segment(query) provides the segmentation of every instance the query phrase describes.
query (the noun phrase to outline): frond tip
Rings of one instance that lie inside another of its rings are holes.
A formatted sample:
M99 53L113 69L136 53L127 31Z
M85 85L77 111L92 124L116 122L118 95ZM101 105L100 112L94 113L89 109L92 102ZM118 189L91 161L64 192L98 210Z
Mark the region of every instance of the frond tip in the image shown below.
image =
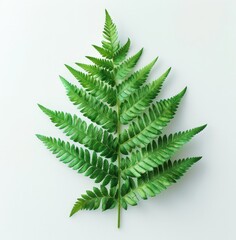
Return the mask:
M112 20L107 10L105 10L105 16L106 14L105 23L103 34L105 40L103 41L102 42L103 48L110 52L110 57L114 57L114 56L116 52L119 48L119 46L118 35L116 26Z
M129 56L131 42L129 38L124 44L119 42L117 27L106 9L102 45L92 45L98 56L86 56L90 63L75 63L80 70L65 64L69 71L78 82L79 86L72 84L60 75L60 79L65 89L69 100L81 111L82 117L65 112L52 110L38 104L39 108L50 118L51 122L65 134L69 141L37 134L37 138L55 155L58 160L79 173L90 178L99 186L87 191L78 198L71 211L70 216L82 210L95 210L99 208L103 211L117 207L118 211L118 228L120 227L121 213L121 208L127 209L129 205L134 206L142 199L146 200L157 195L174 183L195 163L202 157L189 157L175 161L171 160L175 153L206 127L205 125L188 130L167 135L163 133L165 128L174 117L186 91L186 87L176 95L167 99L157 99L163 85L170 72L171 68L167 69L161 76L150 82L150 74L158 58L153 59L150 63L140 69L136 69L143 52L143 48L133 55Z

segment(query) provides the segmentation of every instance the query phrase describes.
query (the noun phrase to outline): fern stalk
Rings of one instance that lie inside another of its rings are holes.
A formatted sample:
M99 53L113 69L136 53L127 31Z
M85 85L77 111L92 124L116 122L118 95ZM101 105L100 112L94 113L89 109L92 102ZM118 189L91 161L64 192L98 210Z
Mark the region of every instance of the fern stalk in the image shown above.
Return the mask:
M120 228L121 216L121 180L122 182L121 175L121 159L120 144L117 145L117 156L118 174L118 212L117 227ZM118 97L116 97L116 102L117 120L117 135L118 143L119 143L121 130L120 113L120 101ZM117 79L114 79L116 90L116 96L118 96L119 90L119 84ZM114 58L112 56L113 73L115 77L115 72L114 70L115 66L114 62Z
M122 182L121 175L121 157L120 146L118 143L117 153L118 170L118 228L120 228L121 204L121 180ZM117 134L118 142L119 142L120 135L121 129L121 124L119 118L120 120L120 104L118 98L117 100L117 114L118 118L117 125Z
M140 70L134 69L142 54L143 48L131 57L127 57L130 45L130 39L121 47L116 27L110 16L106 10L106 16L103 37L102 46L92 45L102 57L100 58L87 56L92 64L77 63L82 72L67 65L65 66L81 85L79 88L62 77L60 78L65 88L70 101L75 105L86 118L90 119L92 123L88 124L76 115L64 112L51 110L39 104L39 107L50 119L74 144L58 139L37 134L37 136L58 159L72 169L92 179L99 186L87 191L78 198L71 211L70 216L82 210L94 210L101 207L103 211L118 207L117 228L121 227L121 208L127 210L129 206L136 206L140 199L147 199L160 193L177 180L194 164L202 157L190 157L178 160L172 160L173 155L185 144L206 127L206 125L169 135L163 135L163 130L173 118L187 89L185 88L173 97L162 100L155 101L165 80L170 72L170 68L163 74L151 83L145 83L153 66L156 62L157 58ZM83 147L76 146L79 142ZM128 127L123 128L124 124Z

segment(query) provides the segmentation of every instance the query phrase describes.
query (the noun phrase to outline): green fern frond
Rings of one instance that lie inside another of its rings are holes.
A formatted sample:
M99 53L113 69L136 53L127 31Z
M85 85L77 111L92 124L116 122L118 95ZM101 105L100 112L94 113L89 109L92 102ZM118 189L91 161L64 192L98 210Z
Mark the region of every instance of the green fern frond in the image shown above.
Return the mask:
M149 144L144 148L140 151L133 152L130 157L126 157L125 159L122 159L122 167L121 165L123 179L128 176L135 177L140 177L144 172L152 171L154 167L162 164L169 159L185 144L190 141L193 137L204 129L207 126L205 125L199 127L191 129L183 132L179 132L172 135L166 136L166 135L159 137L157 141L155 140Z
M114 75L111 71L101 68L95 65L91 65L80 63L76 63L77 65L87 72L91 76L107 83L108 84L112 87L114 87L115 86Z
M115 53L119 48L118 34L117 29L110 16L108 12L106 10L105 12L106 16L104 29L103 34L103 35L105 39L106 40L102 41L103 48L109 51L110 53L110 57L113 57Z
M123 62L118 66L116 70L115 79L117 79L117 83L119 81L123 82L121 81L125 80L129 76L136 65L142 54L143 50L142 48L140 51L133 56L129 58Z
M99 208L105 210L117 207L118 211L118 226L120 228L121 208L127 209L128 205L137 205L140 199L145 199L156 196L182 176L200 157L187 158L173 162L170 160L178 150L206 127L206 125L170 135L162 135L164 129L173 118L186 91L186 88L174 97L162 100L155 100L161 89L162 85L170 72L170 68L162 75L151 83L147 83L148 78L157 60L157 57L147 65L140 69L135 69L144 49L142 49L132 56L128 57L131 42L129 38L126 43L120 44L116 26L106 10L105 26L104 26L102 46L93 45L100 57L87 57L93 64L75 63L80 67L80 71L66 65L67 68L78 81L82 88L80 88L61 77L60 78L66 90L69 99L79 110L83 115L93 122L88 123L75 115L59 111L54 111L39 105L41 109L51 120L73 143L54 138L41 135L36 135L52 153L62 162L71 168L94 180L99 186L92 189L79 197L73 207L70 216L81 210L94 210ZM82 147L76 145L81 143Z
M114 106L116 103L116 90L105 83L93 77L94 76L89 76L79 71L78 71L71 67L67 65L65 65L67 68L80 83L91 95L97 98L106 102L112 106Z
M123 131L120 135L120 149L121 153L126 154L130 152L136 147L144 147L147 145L159 135L161 134L163 129L170 121L174 116L180 102L186 91L186 88L177 95L169 99L161 101L153 105L149 108L147 113L143 113L142 115L137 118L137 121L133 122L129 125L128 129Z
M95 183L100 183L104 186L111 182L111 187L117 186L118 180L118 171L117 166L98 156L94 151L92 156L88 150L83 150L83 148L79 148L74 145L70 145L70 142L65 142L59 139L48 137L41 135L36 135L46 146L54 154L56 154L56 157L60 159L60 161L66 164L71 168L79 173L84 173L85 176L89 176L90 178L95 180Z
M128 39L126 43L119 49L115 52L113 59L114 64L117 65L118 65L124 61L128 53L130 46L130 39Z
M47 115L49 116L51 121L55 124L55 126L62 130L69 138L75 142L82 144L90 149L95 151L101 153L101 155L109 158L113 157L114 159L116 156L116 148L117 140L111 134L96 127L91 124L87 127L87 123L79 118L75 115L73 116L67 113L57 111L53 111L39 104L40 109Z
M92 121L100 125L105 129L106 129L110 132L114 132L116 131L117 119L117 115L115 111L91 95L71 84L63 78L61 76L61 80L67 91L67 94L71 102L79 108L82 113Z
M112 59L111 52L101 47L96 45L92 45L100 54L101 56L108 59Z
M150 63L146 66L144 67L140 70L133 73L129 78L118 85L118 96L117 96L121 102L125 102L123 101L132 93L141 87L148 77L149 74L152 68L156 62L158 58L156 58Z
M152 171L142 175L141 177L137 179L137 184L131 179L127 179L122 186L122 204L123 208L127 209L127 205L136 206L140 198L145 200L149 197L153 197L160 193L168 187L174 183L195 163L201 159L201 157L191 157L193 158L188 158L180 160L174 161L173 164L170 160L159 166Z
M127 124L132 120L138 116L151 104L153 99L156 97L160 90L164 81L168 75L170 71L170 67L161 77L151 83L140 88L135 92L128 97L121 105L121 112L120 119L121 123L126 124Z
M102 59L89 56L86 56L86 58L87 58L97 66L102 68L105 69L112 71L113 69L113 64L111 60Z
M74 215L77 212L81 210L94 210L100 207L101 203L102 205L102 210L105 211L105 210L114 208L116 206L117 202L116 194L117 192L115 188L111 188L109 193L106 187L101 186L101 188L99 189L94 187L92 191L86 191L86 194L82 194L81 198L78 198L71 211L70 216Z

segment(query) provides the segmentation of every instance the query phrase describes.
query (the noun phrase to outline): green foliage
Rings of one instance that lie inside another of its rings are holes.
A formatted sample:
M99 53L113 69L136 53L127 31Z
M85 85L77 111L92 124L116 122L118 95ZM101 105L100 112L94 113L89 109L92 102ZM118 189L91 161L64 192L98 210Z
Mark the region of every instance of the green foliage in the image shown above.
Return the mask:
M202 158L200 157L194 157L190 158L174 161L167 160L164 164L158 166L151 171L146 172L136 179L136 183L132 178L128 178L122 186L121 192L122 196L122 204L123 208L127 209L127 205L136 206L139 200L138 196L139 197L145 200L149 197L153 197L160 193L177 180L196 162Z
M49 150L58 157L62 163L68 164L68 166L74 170L76 170L80 173L84 173L85 176L89 176L90 178L95 180L95 183L100 183L101 181L103 186L104 186L111 182L111 186L116 186L118 181L117 175L118 171L117 166L112 163L109 163L109 161L98 156L95 150L92 155L87 149L79 148L72 144L71 146L69 142L65 142L59 139L57 139L40 135L36 135L46 146Z
M66 66L68 69L74 76L79 82L90 94L98 99L108 103L109 105L114 106L116 103L116 99L113 97L117 94L116 93L115 89L114 89L107 84L102 81L97 79L92 76L89 76L67 65Z
M87 210L93 210L98 209L102 202L102 210L104 211L108 209L111 209L115 207L117 203L117 197L118 193L116 188L112 187L109 192L106 187L102 186L99 189L95 187L94 186L93 191L86 191L86 194L82 194L80 199L79 197L71 211L70 216L74 215L74 214L80 210L86 209Z
M146 82L152 69L156 62L157 58L139 70L135 69L144 49L142 49L132 56L127 57L130 46L130 38L124 45L120 45L116 27L110 16L106 10L105 25L103 33L104 39L101 46L92 45L102 57L87 57L93 64L76 63L82 71L78 70L73 67L66 65L67 69L77 80L80 86L73 85L64 78L60 77L70 100L91 123L90 124L76 115L59 111L53 111L39 104L40 109L48 116L53 124L60 129L73 143L68 142L58 139L37 134L37 136L58 159L72 169L83 174L98 183L100 187L95 187L78 198L71 212L70 217L81 210L95 210L101 206L103 211L118 206L118 227L120 227L120 214L121 208L127 209L129 205L133 206L138 204L139 200L156 196L181 177L194 163L202 157L192 157L179 160L171 160L175 153L186 143L190 141L193 137L204 129L206 125L169 135L162 135L164 129L173 118L187 89L186 87L179 93L173 97L162 100L156 99L166 78L170 72L170 68L158 78L150 83ZM84 147L77 146L78 143Z

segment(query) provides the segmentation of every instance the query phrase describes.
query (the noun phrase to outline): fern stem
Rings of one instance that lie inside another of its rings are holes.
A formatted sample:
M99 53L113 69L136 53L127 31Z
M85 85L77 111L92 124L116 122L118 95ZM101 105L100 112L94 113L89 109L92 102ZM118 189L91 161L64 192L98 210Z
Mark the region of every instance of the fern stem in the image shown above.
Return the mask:
M120 169L121 162L120 151L120 147L119 140L121 127L120 120L120 104L118 98L117 100L117 118L118 116L117 123L117 129L118 145L117 155L118 167L118 221L117 225L119 229L120 227L120 222L121 206L121 167Z
M117 109L117 138L118 142L117 151L118 175L118 214L117 227L120 228L121 216L121 158L120 147L120 143L119 145L120 139L119 141L121 130L120 113L120 102L118 97L117 97L117 101L116 105ZM119 96L118 95L118 83L116 79L113 80L115 80L116 88L116 96ZM114 69L115 69L114 59L112 57L113 71L114 75L115 73Z

